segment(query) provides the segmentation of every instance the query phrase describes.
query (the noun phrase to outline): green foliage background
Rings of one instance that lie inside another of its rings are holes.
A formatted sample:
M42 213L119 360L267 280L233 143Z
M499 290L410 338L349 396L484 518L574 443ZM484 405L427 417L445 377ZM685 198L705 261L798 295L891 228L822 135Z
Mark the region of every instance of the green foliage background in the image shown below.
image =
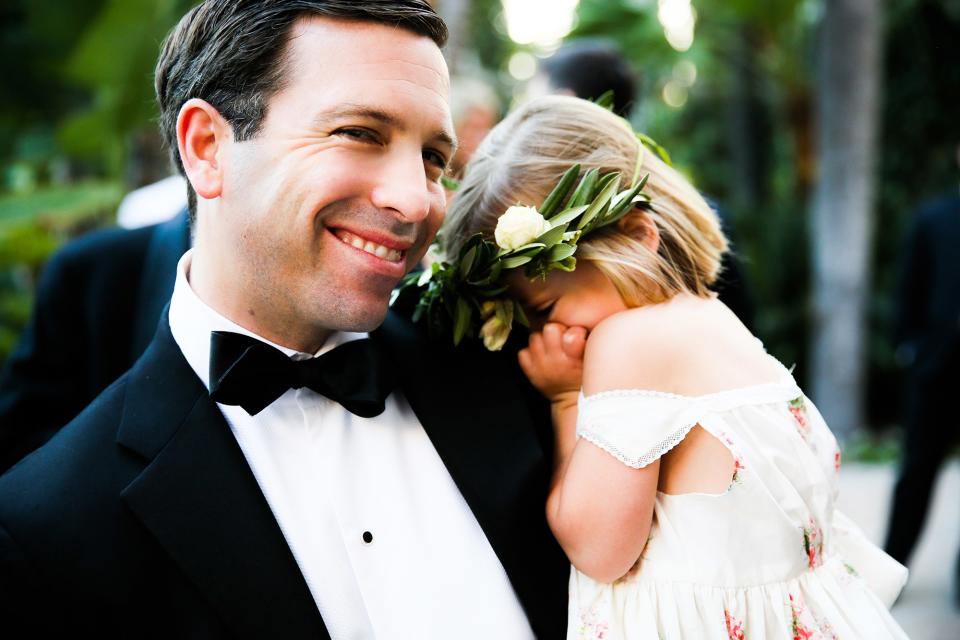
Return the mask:
M0 151L0 363L6 357L27 320L37 276L47 256L69 237L112 221L123 192L137 185L130 173L137 140L154 136L156 111L153 97L152 74L161 40L183 12L195 3L189 0L6 0L0 8Z
M813 180L812 107L816 85L814 52L822 0L693 0L697 15L695 42L688 52L679 53L668 45L656 16L657 0L581 0L572 37L599 37L613 40L626 52L641 75L641 96L634 123L669 148L676 164L729 212L739 251L746 263L759 307L758 330L770 350L786 362L804 363L807 340L809 279L808 198ZM27 318L35 279L48 253L71 235L112 220L121 194L138 183L136 150L155 130L152 72L161 38L195 0L6 0L0 8L0 362L4 359ZM873 281L864 285L871 287L870 404L876 424L895 419L896 366L889 338L898 253L911 213L921 201L958 185L956 150L960 137L960 121L955 116L960 89L960 0L889 0L884 4L885 24L883 111ZM500 81L499 89L508 98L517 87L506 72L507 59L521 48L507 39L499 0L475 0L470 4L469 43L475 58ZM679 108L668 107L662 97L665 84L684 80L684 62L696 66L696 81L685 88L687 101Z

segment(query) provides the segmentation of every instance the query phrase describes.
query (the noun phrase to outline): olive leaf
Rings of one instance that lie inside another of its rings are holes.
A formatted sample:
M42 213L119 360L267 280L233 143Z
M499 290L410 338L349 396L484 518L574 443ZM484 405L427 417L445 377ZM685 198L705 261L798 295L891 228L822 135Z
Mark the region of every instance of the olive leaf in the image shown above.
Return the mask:
M666 149L649 136L643 133L638 132L636 136L644 146L648 148L655 153L663 161L669 166L673 166L671 159Z
M593 189L597 182L599 175L599 170L595 168L588 171L580 182L570 199L567 207L574 208L586 204L590 199L593 194Z
M552 229L563 225L567 225L588 209L587 204L573 208L567 209L551 218L550 223Z
M620 173L615 173L611 179L607 180L605 185L600 193L580 219L577 228L582 230L607 206L619 187L620 181Z
M561 243L553 246L547 253L547 261L552 263L555 262L560 262L571 256L575 253L577 248L576 246Z
M474 264L475 259L477 255L477 246L474 246L468 250L464 256L461 262L459 271L462 278L467 278Z
M551 247L561 241L568 225L562 223L562 225L552 228L537 238L537 242L542 244L547 248Z
M567 170L559 182L543 202L539 210L540 214L548 221L552 215L559 207L566 197L577 178L581 166L577 164Z
M500 261L504 269L512 269L529 263L533 258L528 255L522 255L520 256L516 256L505 258Z
M529 320L526 315L521 304L517 301L513 301L514 307L514 317L519 323L525 327L529 328L530 324Z
M458 298L456 304L456 309L454 321L453 340L455 345L459 345L470 325L472 313L472 309L468 303L464 298Z
M615 103L614 99L615 95L612 89L604 92L592 101L597 105L610 111L613 111Z

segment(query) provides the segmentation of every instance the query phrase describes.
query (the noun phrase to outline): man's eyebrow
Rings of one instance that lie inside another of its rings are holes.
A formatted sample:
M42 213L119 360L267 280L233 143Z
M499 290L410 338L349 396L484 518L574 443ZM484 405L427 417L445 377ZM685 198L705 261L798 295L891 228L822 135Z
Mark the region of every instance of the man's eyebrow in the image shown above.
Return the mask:
M438 130L430 137L433 139L450 148L452 154L455 152L459 146L457 141L452 134L445 130Z
M352 117L362 117L376 120L386 125L399 128L403 125L397 117L383 110L365 105L353 104L346 103L320 112L315 115L314 120L316 124L321 125L333 120Z
M358 117L371 119L399 130L405 130L405 125L399 117L387 111L365 105L346 103L320 112L315 115L313 121L318 128L334 120L343 118ZM453 134L445 128L437 130L431 134L430 138L455 150L458 144Z

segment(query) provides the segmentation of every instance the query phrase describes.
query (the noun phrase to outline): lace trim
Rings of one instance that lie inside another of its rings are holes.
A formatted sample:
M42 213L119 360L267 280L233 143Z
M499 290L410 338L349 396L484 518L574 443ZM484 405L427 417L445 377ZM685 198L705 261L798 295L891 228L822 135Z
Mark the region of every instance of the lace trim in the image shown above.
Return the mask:
M644 389L618 389L599 391L587 396L580 390L580 399L583 404L606 398L641 397L693 401L699 401L742 394L748 392L772 389L800 389L792 375L796 364L788 368L775 358L769 357L780 367L782 375L779 380L758 383L716 391L698 395L687 395L658 390Z
M583 400L587 402L604 398L633 397L647 397L677 399L695 399L695 396L685 396L664 391L644 389L613 389L615 390L598 391L588 396L581 394Z
M630 467L639 469L649 465L677 446L686 436L692 428L698 424L700 420L695 420L689 424L685 425L657 443L641 456L636 458L628 456L615 445L595 431L588 428L577 428L577 435L585 439L609 453L624 464Z

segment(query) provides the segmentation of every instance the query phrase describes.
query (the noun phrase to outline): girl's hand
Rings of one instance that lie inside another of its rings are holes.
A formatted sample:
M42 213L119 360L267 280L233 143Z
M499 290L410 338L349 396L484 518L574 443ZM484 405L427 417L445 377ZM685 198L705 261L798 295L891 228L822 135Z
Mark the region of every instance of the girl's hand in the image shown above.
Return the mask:
M587 331L582 327L569 327L555 322L546 324L541 332L531 333L528 347L520 351L518 355L519 364L530 381L546 398L555 403L572 401L575 406L581 386L583 370L583 358L586 342Z

